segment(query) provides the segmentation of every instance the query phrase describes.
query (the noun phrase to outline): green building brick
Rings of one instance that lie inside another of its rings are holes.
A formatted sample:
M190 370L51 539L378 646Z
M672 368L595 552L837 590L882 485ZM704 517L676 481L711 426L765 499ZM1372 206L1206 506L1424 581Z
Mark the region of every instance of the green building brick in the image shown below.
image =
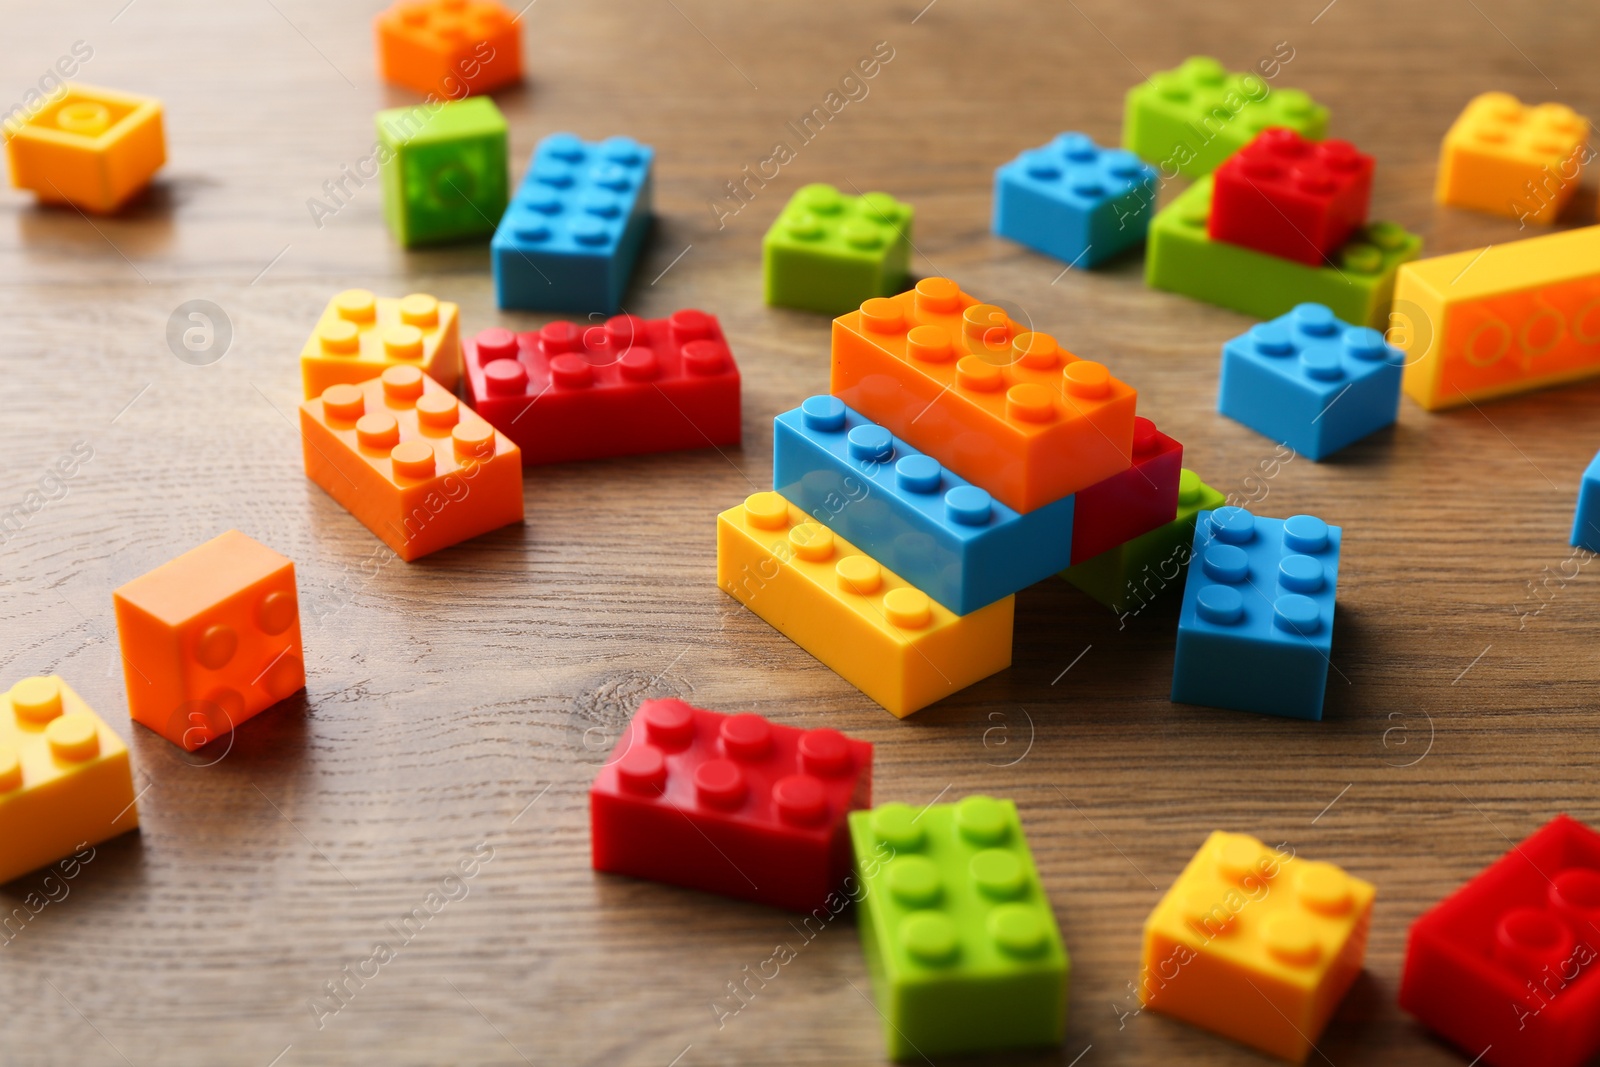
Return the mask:
M490 98L481 96L441 105L426 104L380 111L375 118L379 142L387 151L380 155L386 221L392 233L404 247L492 235L507 206L509 181L506 120Z
M891 1058L899 1059L1056 1044L1063 1041L1069 962L1012 801L972 795L954 804L932 805L920 812L901 803L850 813L849 825L861 890L858 925Z
M1301 90L1271 87L1265 79L1253 73L1229 73L1215 58L1194 55L1174 70L1158 72L1127 92L1122 145L1161 170L1167 180L1180 175L1193 179L1207 175L1267 127L1289 127L1312 141L1325 138L1329 111Z
M847 196L829 184L810 184L797 191L762 240L765 303L838 316L856 309L867 299L893 295L907 289L913 208L880 191L858 196Z
M1175 292L1263 319L1274 318L1305 302L1325 304L1344 322L1386 329L1396 275L1401 264L1418 257L1422 239L1394 223L1376 222L1364 226L1321 267L1314 267L1209 238L1207 228L1213 182L1209 175L1188 188L1154 216L1147 241L1146 281L1151 287Z
M1138 612L1170 587L1182 590L1197 513L1202 510L1213 510L1225 504L1224 494L1204 484L1196 473L1184 468L1180 475L1178 506L1175 520L1061 572L1061 577L1117 613Z

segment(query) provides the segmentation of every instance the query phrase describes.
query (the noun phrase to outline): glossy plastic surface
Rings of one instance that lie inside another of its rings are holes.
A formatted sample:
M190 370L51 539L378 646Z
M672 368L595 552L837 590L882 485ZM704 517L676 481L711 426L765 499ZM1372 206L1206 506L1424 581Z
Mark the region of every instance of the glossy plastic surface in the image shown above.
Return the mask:
M719 586L896 717L903 717L1010 666L1015 597L1008 597L959 617L774 492L761 492L718 516L717 561Z
M544 138L533 153L529 169L497 228L490 246L497 301L500 308L615 314L618 310L651 222L654 150L630 138L618 136L588 143L569 133L554 133Z
M1057 1044L1063 1040L1069 960L1013 802L980 795L918 809L898 802L851 814L849 821L861 891L858 922L889 1057L904 1059Z
M306 687L294 562L237 531L228 531L116 589L113 598L131 718L187 750L198 748Z
M1309 514L1283 519L1258 517L1239 507L1226 507L1198 513L1178 631L1171 699L1176 702L1313 720L1321 719L1331 647L1342 531Z
M739 370L716 317L687 308L657 321L622 315L591 325L557 321L518 335L500 328L483 331L465 345L467 397L476 411L518 445L525 466L634 454L738 445L741 438L741 382Z
M407 562L523 519L522 466L518 448L457 398L413 367L393 367L359 385L335 385L300 406L300 423L306 474Z
M771 722L755 714L726 715L691 707L678 699L658 699L643 702L590 788L592 858L595 869L685 886L798 911L841 909L850 870L847 813L871 804L872 746L827 728L804 730Z

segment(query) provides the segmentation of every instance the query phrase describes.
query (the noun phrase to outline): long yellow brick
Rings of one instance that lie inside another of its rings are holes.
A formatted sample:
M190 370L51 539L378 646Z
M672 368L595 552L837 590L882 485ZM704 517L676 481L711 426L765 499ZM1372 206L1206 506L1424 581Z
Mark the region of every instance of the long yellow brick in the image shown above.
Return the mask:
M1399 268L1389 338L1407 352L1404 391L1423 408L1435 410L1527 391L1600 374L1600 225L1410 262Z
M1010 665L1015 599L1011 596L959 617L773 492L760 492L718 516L718 582L723 589L897 717L906 716Z

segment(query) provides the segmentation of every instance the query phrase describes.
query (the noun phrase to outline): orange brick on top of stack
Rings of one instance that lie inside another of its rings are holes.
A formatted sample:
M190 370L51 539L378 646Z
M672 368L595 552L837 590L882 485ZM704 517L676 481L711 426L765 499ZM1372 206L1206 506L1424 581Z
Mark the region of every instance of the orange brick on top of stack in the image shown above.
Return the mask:
M833 323L831 391L849 406L903 438L1020 512L1027 512L1085 488L1130 466L1136 393L1097 362L1079 359L1046 334L1024 330L998 306L982 303L945 278L925 278L906 294L870 300Z
M927 278L897 297L871 301L833 323L832 391L847 403L1024 514L1074 493L1071 563L1080 563L1174 520L1183 447L1135 414L1136 390L1112 376L1103 364L1075 356L1048 334L1025 329L1000 308L969 296L949 279Z
M1014 602L1011 593L956 614L935 598L951 603L948 569L928 565L928 557L944 551L951 567L982 567L1020 544L1038 544L1042 527L1059 530L1058 564L1065 561L1074 536L1073 494L1125 476L1133 469L1136 392L1097 363L1074 356L1047 334L1025 330L995 306L979 302L947 279L933 278L896 297L871 299L833 324L832 397L816 397L778 419L775 460L787 439L795 450L775 479L781 493L759 493L719 517L719 583L732 595L896 715L903 716L1010 665ZM883 566L889 557L905 563L911 582ZM845 530L868 541L872 555L843 538ZM1171 521L1176 508L1176 468L1171 503L1162 522ZM817 468L796 459L803 446Z

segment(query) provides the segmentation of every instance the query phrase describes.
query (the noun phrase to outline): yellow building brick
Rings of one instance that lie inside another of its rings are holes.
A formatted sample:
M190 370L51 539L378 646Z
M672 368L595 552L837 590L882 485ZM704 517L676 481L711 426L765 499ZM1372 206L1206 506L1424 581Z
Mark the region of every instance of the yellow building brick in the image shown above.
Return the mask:
M1296 1063L1304 1060L1362 967L1375 889L1331 864L1302 860L1281 848L1274 851L1252 836L1214 831L1146 921L1139 994L1144 1005Z
M423 294L412 294L402 298L378 298L368 290L354 289L341 292L330 301L301 352L302 377L306 400L318 397L333 384L358 384L380 376L389 366L414 366L451 392L455 391L461 374L458 305Z
M1008 597L958 617L775 493L761 491L718 516L718 582L723 589L897 717L906 716L1010 665L1015 597Z
M1570 108L1553 102L1528 107L1506 92L1489 92L1472 99L1442 141L1436 192L1437 202L1546 224L1555 220L1578 186L1581 166L1585 160L1589 123Z
M1401 267L1397 278L1389 339L1406 351L1405 392L1421 406L1432 411L1600 374L1600 226L1592 226L1411 262Z
M161 104L156 99L69 82L60 96L23 121L5 123L6 146L12 186L32 190L42 203L69 203L87 212L112 213L143 189L166 160Z
M59 676L25 678L0 697L0 884L139 826L127 746Z

